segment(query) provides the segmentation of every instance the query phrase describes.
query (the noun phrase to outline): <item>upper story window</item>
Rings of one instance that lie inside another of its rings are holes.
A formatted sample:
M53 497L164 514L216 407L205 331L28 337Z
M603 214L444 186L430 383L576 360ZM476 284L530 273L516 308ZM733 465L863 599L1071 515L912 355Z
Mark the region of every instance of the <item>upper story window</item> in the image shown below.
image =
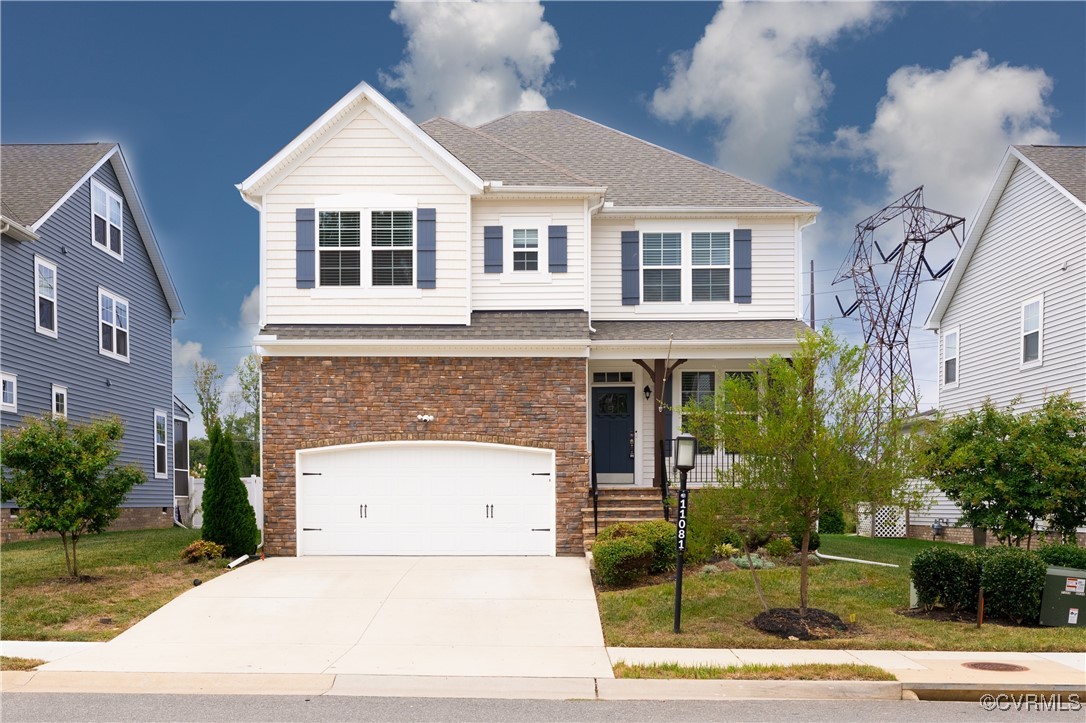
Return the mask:
M114 193L96 181L92 181L92 239L94 244L119 258L123 258L123 202L120 196Z
M539 271L539 228L514 228L512 232L513 254L513 271Z
M409 287L414 285L414 212L408 210L398 211L320 211L318 232L319 284L326 287L362 285L364 261L368 261L370 285L374 287ZM369 237L368 251L363 257L362 238Z
M959 333L958 327L947 331L943 335L943 384L947 386L956 386L958 382Z
M1039 297L1023 303L1021 310L1021 362L1022 366L1040 364L1042 360L1043 304L1043 298Z
M4 411L17 412L17 376L6 373L0 373L0 406Z
M643 270L643 299L647 302L680 302L682 297L682 260L681 233L645 233L642 240Z
M155 478L167 478L167 415L164 411L155 410L154 415L154 435L155 457Z
M129 305L127 300L99 288L100 325L100 353L109 356L125 361L129 361Z
M67 418L68 414L68 391L67 387L56 385L52 385L52 415L56 418Z
M39 257L35 257L36 323L36 330L40 333L55 337L57 336L57 270L54 264Z
M410 211L372 211L371 219L372 286L405 286L409 287L414 285L414 213Z
M731 300L731 255L730 234L726 232L693 232L691 236L691 255L692 301L721 301L726 302Z

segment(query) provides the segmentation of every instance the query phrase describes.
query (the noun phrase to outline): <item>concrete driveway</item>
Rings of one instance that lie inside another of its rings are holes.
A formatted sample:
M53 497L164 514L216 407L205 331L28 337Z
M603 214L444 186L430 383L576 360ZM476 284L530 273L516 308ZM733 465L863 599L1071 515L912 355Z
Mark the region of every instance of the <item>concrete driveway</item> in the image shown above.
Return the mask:
M599 678L613 677L585 558L510 557L424 558L371 557L268 558L229 572L187 592L107 644L41 666L43 671L260 673Z

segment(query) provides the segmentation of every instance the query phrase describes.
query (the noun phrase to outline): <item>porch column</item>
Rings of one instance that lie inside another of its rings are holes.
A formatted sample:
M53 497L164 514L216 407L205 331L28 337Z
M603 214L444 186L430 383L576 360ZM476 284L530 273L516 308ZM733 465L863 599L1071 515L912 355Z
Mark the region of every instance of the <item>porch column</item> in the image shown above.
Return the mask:
M658 488L663 487L666 476L666 464L665 457L662 451L664 442L668 437L668 432L665 428L665 420L664 405L671 401L663 399L667 380L671 377L674 370L687 360L677 360L668 367L666 359L654 359L651 367L643 360L633 360L646 371L653 383L654 427L654 441L653 445L654 459L654 466L653 487Z

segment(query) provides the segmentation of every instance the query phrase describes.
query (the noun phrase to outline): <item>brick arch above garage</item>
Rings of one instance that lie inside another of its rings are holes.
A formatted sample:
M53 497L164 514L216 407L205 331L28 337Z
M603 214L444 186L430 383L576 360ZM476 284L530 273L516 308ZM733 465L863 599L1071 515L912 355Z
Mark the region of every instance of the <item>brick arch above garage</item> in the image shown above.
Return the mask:
M262 360L265 552L276 556L297 554L295 452L300 449L379 441L416 440L471 441L553 449L556 457L557 554L583 554L581 508L585 504L589 475L586 405L586 359L580 358L370 357L268 357ZM418 414L433 414L433 422L419 422Z

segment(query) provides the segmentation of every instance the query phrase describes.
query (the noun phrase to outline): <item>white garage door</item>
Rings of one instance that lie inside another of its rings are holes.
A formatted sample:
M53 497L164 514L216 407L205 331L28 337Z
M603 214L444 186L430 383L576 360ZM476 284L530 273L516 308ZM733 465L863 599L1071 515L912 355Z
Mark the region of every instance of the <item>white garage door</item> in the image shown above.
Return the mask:
M555 555L555 507L554 452L549 450L476 443L409 441L363 444L298 452L298 535L300 555Z

